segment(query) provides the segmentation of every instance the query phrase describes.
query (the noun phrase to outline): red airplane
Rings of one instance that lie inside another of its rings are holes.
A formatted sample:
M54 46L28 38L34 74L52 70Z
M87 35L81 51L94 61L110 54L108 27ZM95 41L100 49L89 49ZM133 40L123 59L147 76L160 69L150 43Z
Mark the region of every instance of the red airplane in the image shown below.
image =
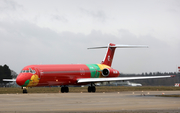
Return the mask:
M108 48L108 50L103 61L99 64L72 64L52 65L31 65L24 67L18 76L17 75L16 82L17 84L22 87L23 91L23 93L27 93L27 91L26 87L48 86L61 86L61 91L62 93L66 92L70 92L69 91L68 85L84 85L91 84L88 88L88 92L96 92L95 83L100 82L119 81L123 80L146 79L157 78L161 78L172 77L170 76L157 76L137 77L117 77L120 75L118 70L112 68L111 66L114 54L116 48L147 48L147 46L139 45L116 45L111 43L107 46L88 48L91 49ZM5 81L9 81L11 80L5 79L3 80ZM14 81L16 80L12 80L10 81Z

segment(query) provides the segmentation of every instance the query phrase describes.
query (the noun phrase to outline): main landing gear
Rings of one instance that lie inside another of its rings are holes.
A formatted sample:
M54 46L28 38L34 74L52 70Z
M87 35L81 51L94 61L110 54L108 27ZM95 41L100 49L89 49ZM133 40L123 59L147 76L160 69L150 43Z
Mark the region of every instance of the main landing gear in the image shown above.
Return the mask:
M62 86L61 89L61 93L65 93L64 92L68 93L69 91L69 87L65 86Z
M96 92L96 88L94 83L91 83L91 86L88 86L88 92ZM93 87L93 85L94 85L94 86Z

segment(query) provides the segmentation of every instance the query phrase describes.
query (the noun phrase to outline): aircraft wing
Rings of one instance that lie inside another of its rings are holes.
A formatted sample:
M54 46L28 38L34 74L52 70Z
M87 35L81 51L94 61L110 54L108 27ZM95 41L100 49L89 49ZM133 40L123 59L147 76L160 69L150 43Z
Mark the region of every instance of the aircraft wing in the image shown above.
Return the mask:
M99 82L105 82L116 81L131 80L142 79L146 79L161 78L165 78L174 77L174 75L169 75L165 76L152 76L138 77L119 77L105 78L85 78L79 79L78 78L77 83L84 83Z
M17 80L15 79L3 79L3 81L7 81L12 82Z

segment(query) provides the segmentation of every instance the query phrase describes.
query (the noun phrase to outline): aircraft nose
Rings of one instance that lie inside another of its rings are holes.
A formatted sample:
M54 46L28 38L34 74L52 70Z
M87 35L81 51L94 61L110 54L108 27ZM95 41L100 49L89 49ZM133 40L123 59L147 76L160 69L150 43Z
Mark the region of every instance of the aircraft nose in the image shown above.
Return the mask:
M24 85L25 81L26 81L23 76L22 74L19 74L16 79L16 83L20 86Z

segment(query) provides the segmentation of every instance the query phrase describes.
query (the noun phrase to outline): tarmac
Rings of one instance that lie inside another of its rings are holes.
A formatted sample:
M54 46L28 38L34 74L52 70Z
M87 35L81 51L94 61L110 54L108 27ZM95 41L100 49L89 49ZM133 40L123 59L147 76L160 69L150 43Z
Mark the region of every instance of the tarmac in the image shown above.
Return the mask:
M90 112L101 113L105 112L107 113L111 112L120 113L155 113L165 113L163 112L170 113L180 113L180 98L178 97L158 97L154 95L159 95L166 94L164 95L175 94L180 94L180 91L144 91L146 92L140 91L130 91L128 92L117 92L105 93L107 92L99 93L82 93L84 92L76 93L47 93L25 94L0 94L0 113L31 113L29 112L38 113L56 113L63 112L67 113L76 112L76 113L83 112L83 113Z

